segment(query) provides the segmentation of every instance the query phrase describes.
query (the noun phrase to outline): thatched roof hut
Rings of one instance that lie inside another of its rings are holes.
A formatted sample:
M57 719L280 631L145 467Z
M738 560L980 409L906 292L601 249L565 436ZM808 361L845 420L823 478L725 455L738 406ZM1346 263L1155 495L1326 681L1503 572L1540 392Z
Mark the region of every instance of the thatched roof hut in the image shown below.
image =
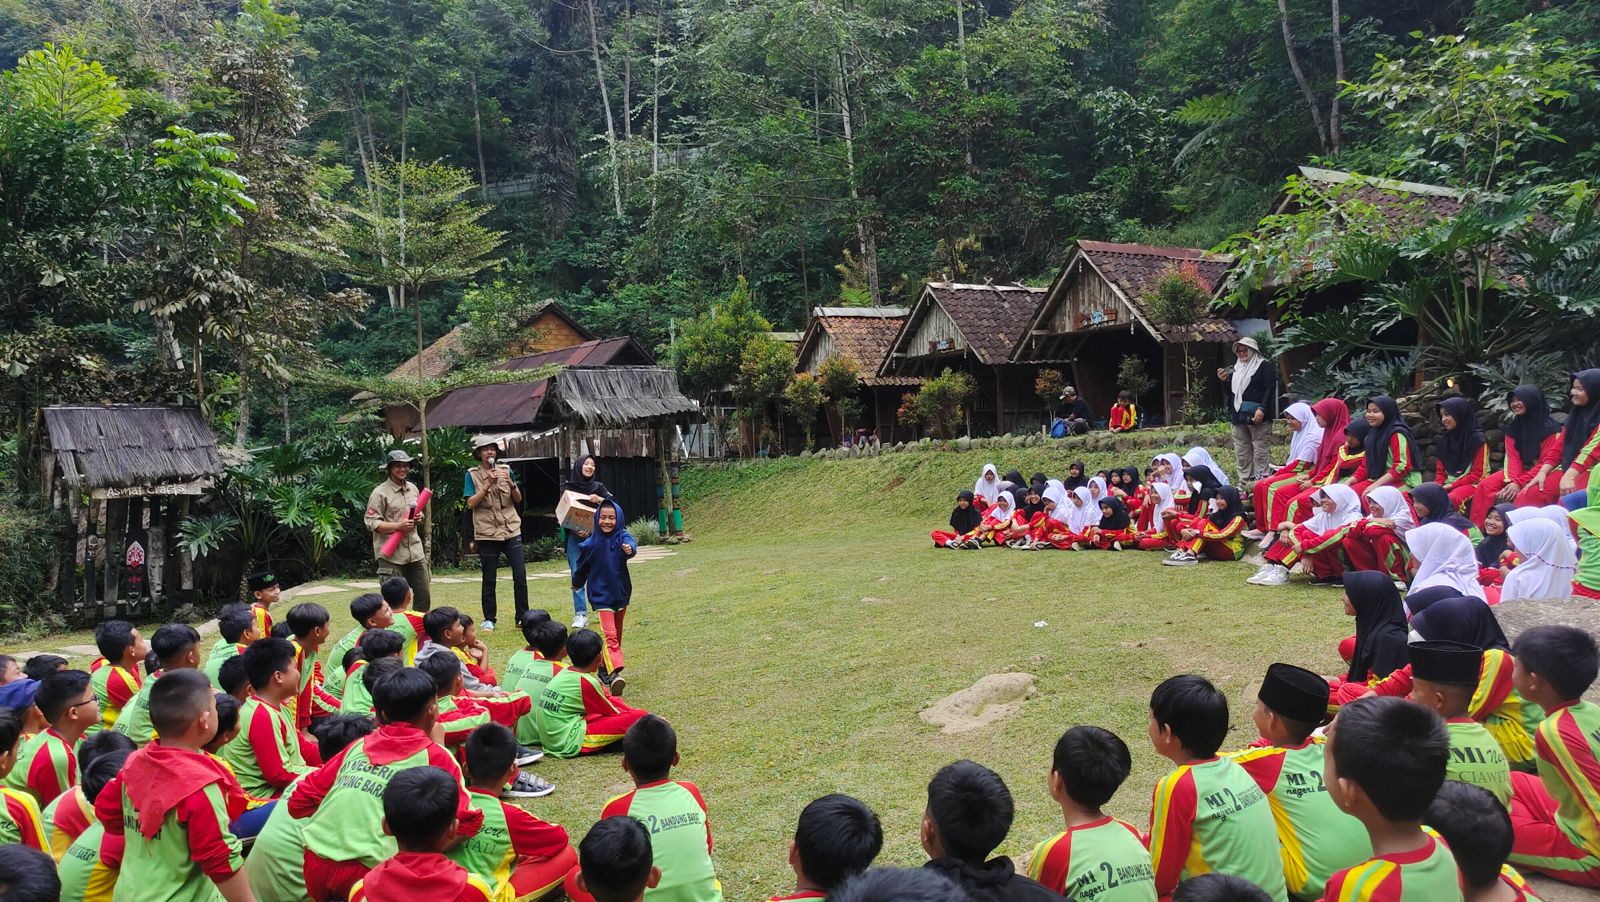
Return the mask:
M570 368L562 371L553 380L553 398L559 402L564 416L588 426L614 427L641 426L693 412L696 406L679 390L675 371L659 367L600 367L596 368Z
M43 410L47 439L47 464L52 459L61 480L71 487L97 498L121 498L145 495L199 495L222 470L215 439L198 410L154 405L51 406Z

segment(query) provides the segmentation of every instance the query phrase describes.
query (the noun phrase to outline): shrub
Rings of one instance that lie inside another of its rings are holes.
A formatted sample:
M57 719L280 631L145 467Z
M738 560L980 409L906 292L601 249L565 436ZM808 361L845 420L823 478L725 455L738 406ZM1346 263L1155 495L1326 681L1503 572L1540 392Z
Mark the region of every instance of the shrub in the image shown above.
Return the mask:
M628 532L633 536L640 547L660 544L662 540L657 520L649 517L639 517L627 525Z
M542 562L564 555L564 546L561 540L553 536L544 536L525 544L525 550L527 561Z
M1130 354L1122 358L1118 369L1117 382L1119 388L1131 392L1136 402L1142 402L1143 398L1155 387L1154 381L1149 374L1144 360L1140 356Z
M58 523L49 512L18 508L8 501L0 501L0 627L7 633L48 631L63 625L48 588L51 570L57 554ZM62 578L73 579L73 573L66 573Z
M943 439L951 439L955 426L962 420L964 409L976 392L975 380L968 374L947 368L943 373L928 380L914 396L913 405L919 414L918 421L929 426Z
M1179 326L1192 324L1204 316L1211 303L1211 288L1199 274L1197 267L1191 260L1165 269L1143 302L1152 319L1161 324Z

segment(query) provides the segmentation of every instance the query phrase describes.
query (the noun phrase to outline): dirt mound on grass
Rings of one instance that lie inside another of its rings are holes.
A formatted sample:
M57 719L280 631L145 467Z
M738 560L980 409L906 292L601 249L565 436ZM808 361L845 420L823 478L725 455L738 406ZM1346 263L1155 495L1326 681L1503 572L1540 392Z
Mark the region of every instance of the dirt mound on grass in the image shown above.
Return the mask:
M921 712L919 716L926 722L940 727L943 734L959 734L979 729L1018 713L1023 703L1035 693L1033 676L1026 673L1000 673L983 677L970 687L947 696Z

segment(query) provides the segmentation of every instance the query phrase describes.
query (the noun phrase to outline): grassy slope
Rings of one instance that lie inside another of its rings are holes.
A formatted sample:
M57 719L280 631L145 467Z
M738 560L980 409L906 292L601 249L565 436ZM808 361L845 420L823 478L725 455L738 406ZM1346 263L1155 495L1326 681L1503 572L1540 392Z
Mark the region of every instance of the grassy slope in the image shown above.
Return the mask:
M1160 678L1193 670L1219 681L1234 703L1232 743L1248 742L1254 689L1268 662L1287 659L1328 673L1338 669L1333 643L1349 629L1334 591L1306 588L1260 589L1244 585L1246 564L1211 564L1189 569L1160 567L1158 554L933 550L926 532L944 524L955 491L969 486L984 461L1059 474L1078 453L1031 447L1025 450L915 453L849 461L778 461L740 468L689 471L687 521L697 540L670 558L634 566L635 602L628 624L629 701L669 717L680 729L683 763L678 775L700 783L712 808L719 872L730 900L759 900L791 884L785 854L795 818L806 800L834 790L858 795L880 813L888 837L882 861L912 865L922 860L916 837L927 778L942 764L966 756L992 767L1005 777L1017 800L1017 823L1002 851L1017 856L1058 828L1059 814L1043 789L1054 739L1071 723L1095 723L1117 731L1134 751L1135 773L1111 806L1112 813L1143 826L1151 787L1164 770L1144 739L1148 693ZM917 718L918 710L990 673L1012 670L1035 674L1039 693L1017 717L982 732L947 737ZM630 788L616 756L539 764L536 770L559 784L557 794L528 806L581 837L608 796ZM570 612L561 580L534 580L532 600L564 619ZM435 587L435 601L478 612L476 580ZM490 638L494 661L502 664L519 640L504 628ZM1149 459L1144 451L1127 459L1087 454L1091 469ZM342 595L318 596L343 626Z

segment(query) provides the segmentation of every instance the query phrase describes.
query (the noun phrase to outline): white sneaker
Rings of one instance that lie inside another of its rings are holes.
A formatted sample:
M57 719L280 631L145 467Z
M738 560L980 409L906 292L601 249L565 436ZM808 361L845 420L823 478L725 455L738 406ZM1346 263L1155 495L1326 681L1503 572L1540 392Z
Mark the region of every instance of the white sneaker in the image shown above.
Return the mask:
M1260 584L1261 578L1265 576L1271 568L1271 563L1261 565L1255 573L1245 581L1249 584Z
M1267 535L1265 531L1258 529L1245 530L1241 535L1245 539L1251 541L1259 541Z
M1288 569L1280 565L1273 565L1268 571L1261 574L1259 579L1255 581L1257 585L1270 586L1280 586L1288 584L1290 574Z
M584 628L588 625L589 617L587 611L575 613L571 626L571 629L575 630Z
M491 619L482 621L479 627L480 631L485 632L492 632L495 628L495 622Z

